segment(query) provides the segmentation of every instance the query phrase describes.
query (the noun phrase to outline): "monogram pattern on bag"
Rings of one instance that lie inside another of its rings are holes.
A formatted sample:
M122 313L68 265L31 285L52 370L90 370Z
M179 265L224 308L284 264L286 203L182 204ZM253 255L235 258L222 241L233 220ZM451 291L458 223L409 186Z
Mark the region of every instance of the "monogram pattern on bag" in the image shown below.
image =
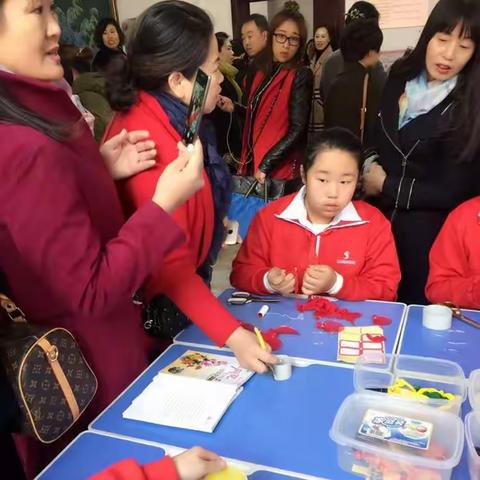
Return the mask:
M7 345L3 344L3 354L9 361L5 362L7 374L11 377L20 379L21 388L18 387L18 382L11 382L17 386L16 392L23 415L22 431L38 438L42 441L48 443L53 441L61 435L73 424L74 420L67 401L54 373L42 348L37 345L31 350L23 364L22 371L19 372L20 365L18 361L42 335L29 337L29 345L25 345L25 337L11 339ZM96 391L97 381L83 357L78 345L72 336L66 330L56 329L48 332L45 338L54 346L58 348L58 361L67 379L76 400L81 413L91 401Z

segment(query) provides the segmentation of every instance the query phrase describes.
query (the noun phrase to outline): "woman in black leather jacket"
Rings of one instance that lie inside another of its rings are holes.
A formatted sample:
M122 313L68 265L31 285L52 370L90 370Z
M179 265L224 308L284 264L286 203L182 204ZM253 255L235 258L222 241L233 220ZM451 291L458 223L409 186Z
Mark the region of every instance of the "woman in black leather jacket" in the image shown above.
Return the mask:
M250 88L246 95L248 100L240 163L238 171L239 175L254 175L259 182L263 183L266 177L280 179L292 179L298 177L306 141L313 84L312 70L302 64L304 48L307 34L304 17L297 9L287 8L278 13L272 20L269 44L263 53L257 59L257 71L250 84Z
M478 13L474 4L465 0L440 0L432 12L414 50L393 66L386 85L380 110L376 143L379 155L379 163L374 163L363 179L365 190L391 220L402 272L402 279L399 290L399 300L408 303L427 303L424 292L429 269L428 258L430 249L444 221L451 210L478 192L478 161L475 155L463 153L461 138L471 127L467 119L469 101L465 94L472 68L479 60L480 25L476 24Z

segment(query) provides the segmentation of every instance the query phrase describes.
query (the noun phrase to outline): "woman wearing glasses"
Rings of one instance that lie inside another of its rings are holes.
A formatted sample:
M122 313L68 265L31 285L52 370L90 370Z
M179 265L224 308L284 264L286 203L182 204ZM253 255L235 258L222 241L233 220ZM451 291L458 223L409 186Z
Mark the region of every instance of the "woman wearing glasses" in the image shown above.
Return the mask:
M287 2L285 8L272 19L269 43L263 53L258 56L257 63L258 70L246 95L248 100L240 163L238 171L239 175L253 175L260 183L264 183L266 177L280 179L292 179L298 177L302 156L301 147L305 145L305 140L309 119L313 82L311 69L301 64L306 40L307 32L304 18L295 2Z

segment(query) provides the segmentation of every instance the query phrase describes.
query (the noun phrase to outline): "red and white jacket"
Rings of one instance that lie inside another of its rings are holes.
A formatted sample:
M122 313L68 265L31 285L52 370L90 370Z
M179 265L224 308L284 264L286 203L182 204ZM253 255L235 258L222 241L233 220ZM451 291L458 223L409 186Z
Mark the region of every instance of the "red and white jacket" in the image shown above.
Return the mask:
M258 213L250 226L248 234L234 262L230 281L234 287L259 294L269 293L266 275L271 268L278 267L295 274L297 278L295 293L301 293L304 272L309 265L318 264L327 264L337 272L337 281L330 293L341 299L352 300L374 299L379 300L395 300L400 276L400 269L390 224L380 211L363 201L350 202L325 229L318 234L318 228L308 222L304 200L305 188L299 192L282 198L269 204Z
M113 465L107 468L101 472L91 477L90 480L180 480L172 458L167 456L162 459L162 460L141 466L135 460L131 459L124 460Z
M450 213L430 251L430 271L426 288L426 296L432 303L439 303L447 301L453 302L464 308L480 309L480 195L462 204Z

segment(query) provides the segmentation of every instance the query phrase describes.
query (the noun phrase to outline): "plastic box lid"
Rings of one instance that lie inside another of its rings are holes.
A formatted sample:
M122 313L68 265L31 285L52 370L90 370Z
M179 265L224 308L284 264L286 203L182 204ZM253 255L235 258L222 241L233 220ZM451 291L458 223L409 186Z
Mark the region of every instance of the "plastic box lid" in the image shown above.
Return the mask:
M420 384L426 387L433 387L457 395L460 405L467 397L467 384L463 370L458 363L442 359L408 355L384 354L384 362L369 362L365 357L360 357L354 368L354 383L355 391L360 392L371 389L387 387L394 384L398 378L402 378L413 384ZM480 375L478 381L478 392L480 395ZM437 403L432 398L428 403ZM440 404L446 400L440 400Z
M351 448L401 462L406 462L421 467L444 470L453 469L460 461L464 444L464 428L462 420L455 414L393 396L387 396L369 391L368 393L355 393L346 398L338 411L330 431L330 438L340 446ZM396 449L391 449L391 443L384 441L371 442L369 438L358 434L359 429L363 421L365 414L370 408L391 415L398 415L418 420L430 422L433 426L429 449L423 450L407 447ZM431 458L428 454L433 452L433 445L440 446L445 453L445 458L441 459Z

